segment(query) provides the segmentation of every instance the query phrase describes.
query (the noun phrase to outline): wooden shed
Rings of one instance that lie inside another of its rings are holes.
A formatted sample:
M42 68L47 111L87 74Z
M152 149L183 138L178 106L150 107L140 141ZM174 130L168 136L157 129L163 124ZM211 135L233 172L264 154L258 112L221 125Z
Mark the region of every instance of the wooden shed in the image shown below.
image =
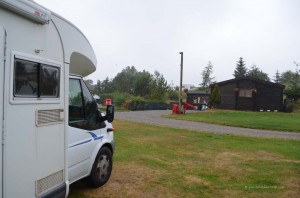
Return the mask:
M195 106L206 105L208 104L210 93L209 91L198 91L190 90L192 91L188 91L187 96L187 103L188 103Z
M248 77L245 78L233 79L217 83L211 85L211 92L215 85L218 85L221 95L221 103L216 108L225 109L237 110L268 111L266 110L275 111L282 111L283 107L283 95L284 85L279 84Z

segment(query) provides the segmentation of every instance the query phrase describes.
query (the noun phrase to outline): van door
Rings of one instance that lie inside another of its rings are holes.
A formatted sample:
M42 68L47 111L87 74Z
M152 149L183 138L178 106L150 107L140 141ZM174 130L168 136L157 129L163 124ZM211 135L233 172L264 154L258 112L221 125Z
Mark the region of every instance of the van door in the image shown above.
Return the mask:
M23 53L15 52L11 52L10 55L14 59L6 65L10 67L10 73L5 76L7 82L11 82L10 86L5 86L5 89L10 88L7 92L9 96L9 101L5 106L5 129L6 127L4 150L3 154L4 156L4 197L38 197L55 192L60 188L63 192L66 188L65 179L65 133L64 104L65 100L64 85L64 69L61 63L47 59L47 60ZM20 187L23 190L15 190Z
M92 164L93 164L95 154L94 154L96 146L102 141L101 129L105 128L105 123L99 119L98 114L99 113L97 105L90 92L83 81L78 78L70 78L69 83L69 125L70 127L69 132L68 167L69 179L70 183L88 175ZM97 148L100 149L100 146Z
M0 195L2 198L2 180L3 176L2 169L2 164L3 160L2 155L2 142L3 124L3 106L4 88L4 61L5 37L5 32L2 26L0 24L0 128L1 132L0 143L0 173L1 177L0 182Z

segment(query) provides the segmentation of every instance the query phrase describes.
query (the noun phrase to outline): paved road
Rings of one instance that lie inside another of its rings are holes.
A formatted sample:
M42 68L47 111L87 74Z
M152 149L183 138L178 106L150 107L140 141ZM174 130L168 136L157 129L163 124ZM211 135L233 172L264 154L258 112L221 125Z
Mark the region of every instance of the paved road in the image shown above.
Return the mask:
M141 123L157 125L166 126L183 129L187 129L197 131L201 131L217 133L222 134L234 134L239 135L259 137L276 138L296 140L300 140L300 133L287 132L273 131L261 130L241 128L212 124L198 122L178 120L169 119L161 117L161 115L166 114L170 114L172 110L158 110L154 111L141 111L119 112L115 112L115 118L121 120L126 120Z

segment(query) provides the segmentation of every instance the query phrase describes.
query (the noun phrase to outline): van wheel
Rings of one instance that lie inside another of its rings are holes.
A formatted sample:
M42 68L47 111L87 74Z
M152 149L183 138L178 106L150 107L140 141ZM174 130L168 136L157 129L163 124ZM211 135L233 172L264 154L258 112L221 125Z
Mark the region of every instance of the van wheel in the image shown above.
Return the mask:
M97 188L103 185L109 180L111 173L113 164L111 150L106 147L105 147L101 149L100 150L97 155L90 174L89 178L91 186Z

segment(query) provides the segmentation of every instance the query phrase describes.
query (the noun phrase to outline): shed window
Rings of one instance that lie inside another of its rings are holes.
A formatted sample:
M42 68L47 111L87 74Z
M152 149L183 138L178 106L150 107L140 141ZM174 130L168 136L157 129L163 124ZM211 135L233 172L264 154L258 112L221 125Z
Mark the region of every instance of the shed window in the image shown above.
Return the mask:
M17 97L37 98L41 97L46 98L59 98L60 72L59 67L52 66L23 60L17 59L15 60L14 77L14 96Z
M252 90L250 89L239 89L239 97L251 98L252 96Z

